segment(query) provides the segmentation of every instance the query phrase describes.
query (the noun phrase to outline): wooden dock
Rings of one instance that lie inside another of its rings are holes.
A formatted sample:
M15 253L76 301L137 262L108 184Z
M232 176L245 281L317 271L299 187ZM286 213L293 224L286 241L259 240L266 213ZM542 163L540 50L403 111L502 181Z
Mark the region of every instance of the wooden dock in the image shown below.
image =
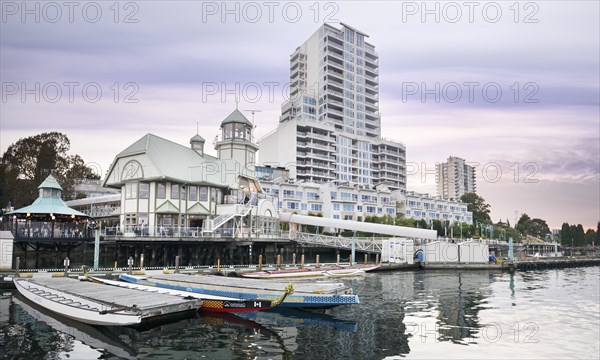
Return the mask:
M163 316L176 314L189 311L196 311L202 305L202 301L197 299L188 299L178 296L157 293L141 290L124 288L101 284L69 278L49 277L35 277L27 281L33 286L39 286L54 291L64 298L61 302L66 303L70 300L72 302L84 302L87 300L102 304L108 308L135 309L144 323L150 319Z

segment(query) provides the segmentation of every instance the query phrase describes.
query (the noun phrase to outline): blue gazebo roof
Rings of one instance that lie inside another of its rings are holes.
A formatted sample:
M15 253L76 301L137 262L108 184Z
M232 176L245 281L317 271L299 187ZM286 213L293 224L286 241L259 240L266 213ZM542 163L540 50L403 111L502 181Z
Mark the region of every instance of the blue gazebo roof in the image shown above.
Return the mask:
M64 201L60 198L62 191L62 189L57 180L51 175L42 182L38 188L40 191L40 195L31 205L8 212L4 215L19 215L28 214L31 216L38 216L42 215L52 216L52 215L84 217L89 219L89 216L83 213L68 207Z

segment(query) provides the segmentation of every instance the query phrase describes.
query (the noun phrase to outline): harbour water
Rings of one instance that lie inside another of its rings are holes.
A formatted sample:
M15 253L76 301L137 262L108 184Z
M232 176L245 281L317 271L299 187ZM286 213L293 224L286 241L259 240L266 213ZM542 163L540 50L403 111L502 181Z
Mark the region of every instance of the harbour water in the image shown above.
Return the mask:
M124 358L165 359L443 359L598 359L600 355L600 266L523 272L513 274L482 271L419 271L368 273L364 278L343 281L351 283L362 304L331 309L325 312L311 312L292 310L248 313L243 315L211 316L204 315L158 325L144 329L95 327L73 322L50 314L34 306L19 296L5 291L0 300L0 358L14 359L120 359Z

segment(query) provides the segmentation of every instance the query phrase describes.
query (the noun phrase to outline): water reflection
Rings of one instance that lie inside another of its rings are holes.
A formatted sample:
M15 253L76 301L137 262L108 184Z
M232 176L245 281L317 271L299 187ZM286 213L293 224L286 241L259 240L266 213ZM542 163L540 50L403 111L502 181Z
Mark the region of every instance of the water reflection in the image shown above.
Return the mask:
M200 314L192 318L140 328L96 327L73 322L45 312L16 295L12 304L9 297L0 297L0 357L15 358L53 358L57 357L114 359L129 358L284 359L399 359L403 357L441 358L591 358L600 353L600 297L598 287L599 267L584 269L569 269L523 272L514 274L471 271L455 272L436 271L375 273L360 279L345 280L360 297L360 305L338 307L322 312L287 309L218 316Z

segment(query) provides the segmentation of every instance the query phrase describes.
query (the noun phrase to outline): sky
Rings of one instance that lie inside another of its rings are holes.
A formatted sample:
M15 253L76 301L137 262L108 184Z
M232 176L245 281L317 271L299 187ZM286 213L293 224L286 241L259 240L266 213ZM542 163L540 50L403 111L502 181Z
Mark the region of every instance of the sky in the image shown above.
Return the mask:
M600 3L596 1L492 1L456 2L420 1L256 2L144 1L26 2L0 0L0 73L1 80L0 153L20 139L53 130L66 134L71 142L70 154L79 154L99 175L104 176L116 154L149 132L186 146L197 132L207 140L207 153L214 153L212 141L219 132L219 123L237 107L256 123L255 136L262 137L277 127L281 104L288 98L289 55L324 23L340 27L340 21L366 33L379 55L379 103L383 136L406 144L408 190L435 195L435 164L457 155L476 167L477 193L490 204L492 221L509 219L512 225L523 213L546 220L551 228L559 228L564 221L595 228L600 216Z

